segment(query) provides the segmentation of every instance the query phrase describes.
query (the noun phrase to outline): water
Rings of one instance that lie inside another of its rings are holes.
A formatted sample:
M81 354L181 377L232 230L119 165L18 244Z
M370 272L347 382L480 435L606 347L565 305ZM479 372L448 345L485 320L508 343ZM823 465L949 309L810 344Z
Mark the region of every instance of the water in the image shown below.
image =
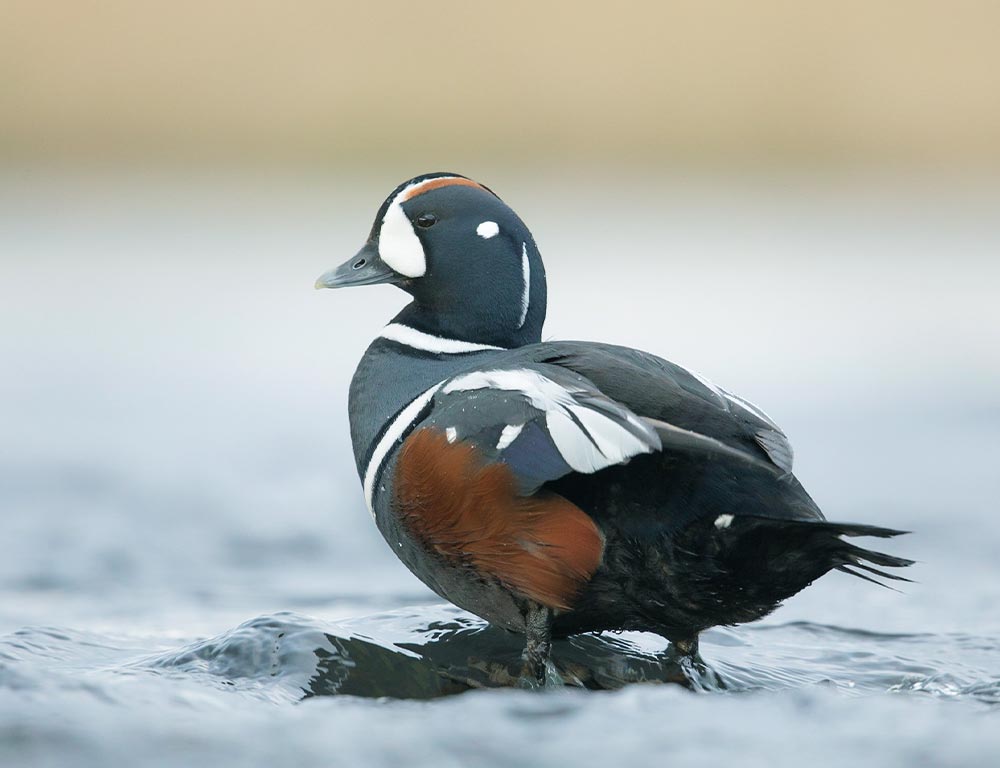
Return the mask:
M517 203L547 258L552 295L548 333L629 343L675 358L760 403L789 431L797 450L797 473L830 516L904 528L916 533L885 546L920 561L900 594L832 573L763 622L703 635L704 670L676 662L660 638L639 633L579 637L557 644L554 661L564 680L584 686L539 693L512 688L518 641L435 599L395 560L370 524L350 458L343 399L354 361L402 299L387 288L325 295L309 289L316 275L354 251L379 200L399 179L6 177L0 184L0 758L0 765L548 765L586 764L993 765L999 744L1000 648L998 538L1000 398L997 190L995 186L716 180L655 185L630 180L595 228L589 186L499 175L483 179Z

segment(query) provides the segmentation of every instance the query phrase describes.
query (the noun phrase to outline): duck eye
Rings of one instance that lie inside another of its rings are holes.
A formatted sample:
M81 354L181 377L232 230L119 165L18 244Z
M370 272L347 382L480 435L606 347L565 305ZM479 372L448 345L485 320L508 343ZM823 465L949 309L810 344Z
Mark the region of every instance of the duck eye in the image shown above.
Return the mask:
M417 217L416 222L417 225L422 228L428 228L434 225L438 220L437 216L432 213L425 213Z

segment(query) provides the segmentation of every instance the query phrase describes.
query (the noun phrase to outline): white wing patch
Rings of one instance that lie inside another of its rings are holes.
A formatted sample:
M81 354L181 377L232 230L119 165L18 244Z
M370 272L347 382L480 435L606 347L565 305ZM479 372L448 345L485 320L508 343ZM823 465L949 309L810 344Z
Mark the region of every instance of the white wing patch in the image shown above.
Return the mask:
M499 439L496 445L496 451L502 451L508 447L520 434L525 424L516 424L506 425L501 432Z
M442 390L444 394L462 391L470 391L478 389L492 389L521 392L537 410L548 411L560 406L570 405L575 402L570 392L555 382L534 370L526 369L476 371L459 376L447 383Z
M570 465L577 469L581 466L591 465L595 471L611 464L621 463L636 455L649 452L648 445L607 417L586 407L578 406L571 406L566 410L577 418L592 440L587 441L570 440L570 432L566 432L565 446L579 449L585 447L584 458L576 463L569 461ZM569 416L556 412L548 415L547 422L551 432L555 424L561 423L564 429L570 426ZM573 429L579 429L578 424L572 423Z
M634 456L659 450L660 442L654 430L620 405L614 406L614 412L601 410L577 399L576 395L591 395L585 390L567 388L531 369L477 371L457 377L444 386L443 393L488 389L517 392L527 398L533 407L544 413L549 435L563 459L575 472L592 473L610 466L623 463ZM503 430L498 448L506 447L518 436L507 431L509 426ZM518 434L523 425L516 427Z

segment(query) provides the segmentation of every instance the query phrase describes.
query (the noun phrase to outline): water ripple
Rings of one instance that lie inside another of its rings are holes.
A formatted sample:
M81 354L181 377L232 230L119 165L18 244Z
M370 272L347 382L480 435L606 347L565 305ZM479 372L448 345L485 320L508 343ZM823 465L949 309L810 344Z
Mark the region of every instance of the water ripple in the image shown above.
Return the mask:
M278 703L328 696L409 699L431 699L481 688L517 687L520 678L522 638L494 627L449 605L432 605L397 610L339 622L325 622L288 612L257 617L217 636L167 650L151 651L137 642L59 628L25 628L0 640L0 688L27 690L43 685L78 689L82 683L111 697L120 681L150 675L218 691L234 692ZM994 639L962 634L891 634L800 622L713 630L703 634L703 665L675 656L666 642L657 636L634 632L581 635L554 642L552 683L593 690L615 690L636 683L672 684L703 693L773 691L828 686L850 696L878 693L928 695L945 700L968 700L992 706L1000 704L1000 679L996 675L1000 651Z

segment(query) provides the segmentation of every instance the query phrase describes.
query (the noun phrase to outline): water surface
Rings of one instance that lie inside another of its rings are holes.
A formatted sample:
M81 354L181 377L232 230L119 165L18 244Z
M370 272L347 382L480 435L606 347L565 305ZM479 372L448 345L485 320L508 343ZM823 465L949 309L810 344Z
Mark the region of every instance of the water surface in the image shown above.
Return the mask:
M759 403L788 430L797 451L797 474L829 516L914 530L886 547L919 561L902 593L885 590L838 573L826 577L763 622L704 634L705 669L679 665L660 638L639 633L582 636L557 644L556 665L568 687L541 693L509 688L519 641L435 599L393 558L370 523L350 457L345 409L347 381L365 345L403 301L390 288L315 294L311 280L357 248L379 200L398 179L4 177L0 192L0 765L486 765L513 764L995 765L1000 680L998 522L1000 407L1000 230L997 186L727 180L623 181L595 224L589 186L499 174L485 180L514 203L535 232L550 272L550 336L625 342L679 361Z

